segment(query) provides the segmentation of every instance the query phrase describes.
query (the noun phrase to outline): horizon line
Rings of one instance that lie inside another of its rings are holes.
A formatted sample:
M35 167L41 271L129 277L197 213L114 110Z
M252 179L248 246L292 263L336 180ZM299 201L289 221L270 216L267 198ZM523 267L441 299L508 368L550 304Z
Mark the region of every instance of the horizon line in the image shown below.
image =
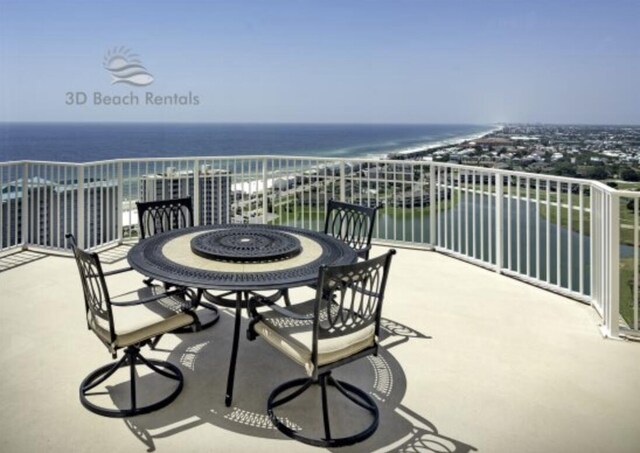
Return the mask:
M605 126L628 127L640 127L640 123L598 123L544 122L537 121L533 122L490 122L486 123L444 122L314 122L242 121L48 121L0 120L1 125L43 125L47 124L54 125L135 125L143 124L154 125L275 125L288 125L335 126L422 126L426 125L449 126L564 126Z

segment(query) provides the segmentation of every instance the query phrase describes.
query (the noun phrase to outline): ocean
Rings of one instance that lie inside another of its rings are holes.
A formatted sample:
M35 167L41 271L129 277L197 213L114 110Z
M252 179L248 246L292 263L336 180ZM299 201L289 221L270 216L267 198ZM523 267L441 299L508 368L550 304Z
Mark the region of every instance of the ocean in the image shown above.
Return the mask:
M237 124L119 123L0 123L0 161L35 160L79 162L123 158L265 155L316 156L331 157L369 157L421 149L443 143L449 143L481 135L494 129L492 125L373 125L321 124Z

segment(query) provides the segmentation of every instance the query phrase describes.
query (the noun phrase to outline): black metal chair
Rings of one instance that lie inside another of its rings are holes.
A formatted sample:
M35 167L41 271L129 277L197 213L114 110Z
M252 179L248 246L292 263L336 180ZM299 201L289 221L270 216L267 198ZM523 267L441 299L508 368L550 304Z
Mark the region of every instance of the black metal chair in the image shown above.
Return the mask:
M192 201L191 197L147 202L136 202L139 222L140 234L141 239L166 231L193 226L194 224ZM153 278L143 280L146 285L152 284Z
M136 202L139 220L141 240L165 231L194 226L193 206L191 197L154 201L146 202Z
M378 210L382 208L382 203L374 208L337 201L330 199L327 204L327 212L325 218L324 233L342 241L349 245L356 253L359 259L368 259L370 254L372 237ZM289 291L286 289L281 292L285 299L287 306L291 306ZM308 286L315 290L315 284Z
M194 225L193 205L191 197L186 197L167 200L161 200L146 202L136 202L139 220L141 240L156 234L177 229L189 227ZM202 300L202 291L198 290L197 304L215 313L210 320L201 323L202 328L207 328L216 323L219 319L219 314L216 306ZM147 285L151 285L153 281L152 277L142 281ZM171 285L164 283L166 289Z
M375 401L364 391L351 384L333 378L331 373L334 368L344 365L371 354L377 354L382 304L391 260L396 250L391 250L382 256L350 265L325 267L320 270L315 299L285 308L272 304L257 297L250 300L249 307L251 318L247 335L251 341L258 335L298 364L304 367L308 376L283 383L270 393L267 405L269 417L278 430L287 436L311 445L327 447L335 447L349 445L362 441L372 435L378 426L379 414ZM301 395L315 383L321 387L322 414L324 438L304 436L291 427L298 425L299 421L277 416L275 409L288 403ZM368 412L373 419L369 425L358 433L339 437L332 436L327 398L327 385L333 387L352 403ZM259 307L269 307L265 310L258 310Z
M355 250L359 258L368 259L371 247L371 241L377 212L381 205L372 208L333 200L329 200L327 206L327 213L325 219L325 223L324 232L346 243Z
M148 413L164 407L173 401L181 391L183 386L183 376L180 370L169 362L146 358L139 352L142 346L148 345L154 348L161 337L166 333L189 326L199 327L198 318L189 308L192 304L186 300L187 290L182 288L165 291L159 286L143 287L135 300L118 301L110 296L105 278L113 275L132 270L127 268L104 273L98 254L78 249L74 236L67 234L67 238L73 251L79 272L84 295L87 325L105 345L115 360L118 350L124 349L124 354L120 360L101 367L90 373L81 383L79 393L80 401L85 408L100 415L111 417L126 417ZM91 390L103 383L119 369L126 366L130 367L130 407L123 409L112 409L103 407L89 400ZM177 382L176 388L167 396L155 402L139 406L136 394L136 365L144 365L161 376ZM139 305L154 305L154 317L149 317L150 311L146 310L132 318L128 316Z

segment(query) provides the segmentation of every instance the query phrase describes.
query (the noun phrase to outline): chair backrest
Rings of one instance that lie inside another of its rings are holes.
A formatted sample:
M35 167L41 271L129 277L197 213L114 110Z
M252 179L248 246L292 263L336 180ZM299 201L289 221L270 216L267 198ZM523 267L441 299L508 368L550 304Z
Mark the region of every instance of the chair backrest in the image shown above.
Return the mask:
M141 239L166 231L192 226L194 223L192 201L191 197L147 202L136 202L138 213Z
M79 273L84 295L86 316L88 325L90 329L95 330L99 328L106 332L110 338L112 343L115 339L115 333L112 310L109 295L99 257L96 253L88 252L77 247L75 237L68 233L66 237L69 241L75 258ZM102 339L102 335L97 336Z
M346 203L333 200L329 200L327 206L327 213L325 219L325 227L324 232L346 243L358 253L363 258L368 258L368 252L370 247L377 211L381 207L379 206L373 208Z
M317 341L322 339L333 338L347 335L375 324L373 332L375 336L379 334L381 312L388 275L392 257L397 251L392 249L385 254L375 258L349 265L334 266L321 268L317 288L314 317L314 327L313 356L315 364L317 357Z

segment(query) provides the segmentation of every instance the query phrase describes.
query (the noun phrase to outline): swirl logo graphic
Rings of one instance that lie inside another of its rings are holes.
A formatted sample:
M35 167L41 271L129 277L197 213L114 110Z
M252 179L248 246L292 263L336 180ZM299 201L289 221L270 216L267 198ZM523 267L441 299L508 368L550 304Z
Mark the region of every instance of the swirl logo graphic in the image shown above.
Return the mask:
M137 54L131 52L131 50L123 47L108 50L104 58L104 68L111 74L112 78L111 85L121 83L136 86L149 86L155 79L142 64Z

